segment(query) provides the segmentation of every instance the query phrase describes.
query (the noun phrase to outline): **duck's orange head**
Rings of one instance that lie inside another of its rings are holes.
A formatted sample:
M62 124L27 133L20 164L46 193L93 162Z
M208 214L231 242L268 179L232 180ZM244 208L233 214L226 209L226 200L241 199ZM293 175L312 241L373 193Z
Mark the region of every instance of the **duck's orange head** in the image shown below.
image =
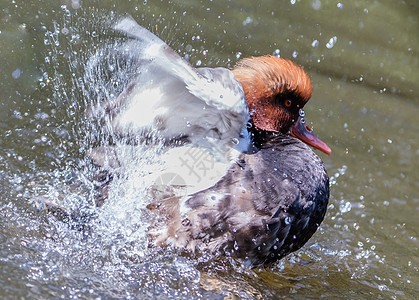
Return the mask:
M245 95L253 125L256 130L261 130L273 132L280 132L284 134L291 134L314 147L319 149L330 155L331 149L313 134L311 130L300 116L301 110L309 100L312 94L311 80L307 74L300 66L289 60L270 55L246 58L239 61L232 71L236 79L242 85Z
M312 94L311 80L303 69L291 61L273 56L267 56L246 58L239 61L233 70L235 78L239 81L243 88L253 124L257 129L267 131L280 132L287 135L299 117L299 111L308 101Z

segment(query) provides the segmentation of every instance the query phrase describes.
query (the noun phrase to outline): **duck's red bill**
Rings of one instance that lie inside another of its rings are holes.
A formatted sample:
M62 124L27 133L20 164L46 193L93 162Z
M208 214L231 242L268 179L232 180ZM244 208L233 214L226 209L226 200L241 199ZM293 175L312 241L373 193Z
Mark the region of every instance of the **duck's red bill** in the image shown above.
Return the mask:
M331 153L331 149L322 141L315 135L311 128L310 128L302 117L299 117L296 123L291 132L291 136L295 137L299 139L312 147L320 150L328 155L332 154Z

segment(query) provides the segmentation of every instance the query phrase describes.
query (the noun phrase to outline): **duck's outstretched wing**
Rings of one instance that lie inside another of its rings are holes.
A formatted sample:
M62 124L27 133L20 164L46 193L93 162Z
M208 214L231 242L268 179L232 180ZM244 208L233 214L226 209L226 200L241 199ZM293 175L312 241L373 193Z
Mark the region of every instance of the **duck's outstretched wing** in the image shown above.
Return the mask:
M235 79L231 71L224 68L207 68L195 69L159 38L138 24L132 18L124 18L115 25L115 29L127 35L130 39L121 45L119 50L121 54L134 59L139 65L137 76L118 97L102 105L99 110L110 118L112 130L123 135L133 135L137 137L151 133L166 140L172 140L181 138L200 146L207 143L214 145L215 142L220 149L233 145L232 141L236 143L241 142L244 150L249 139L243 136L243 131L249 118L249 114L242 87Z

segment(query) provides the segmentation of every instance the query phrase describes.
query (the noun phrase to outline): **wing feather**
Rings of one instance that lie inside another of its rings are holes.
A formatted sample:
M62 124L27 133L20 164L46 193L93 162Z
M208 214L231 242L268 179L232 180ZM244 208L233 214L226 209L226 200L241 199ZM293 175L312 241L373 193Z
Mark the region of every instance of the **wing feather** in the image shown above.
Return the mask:
M244 130L249 118L248 110L242 87L235 79L231 71L224 68L206 68L196 69L183 59L165 43L151 32L137 24L132 18L124 18L117 23L114 28L131 38L122 44L119 50L124 56L128 56L139 64L138 73L136 77L119 96L109 102L103 104L101 111L105 112L110 119L112 129L120 135L139 136L151 132L166 140L170 140L182 138L198 146L205 146L211 150L216 143L220 153L233 146L232 140L241 142L240 148L245 149L249 143L249 137L243 134Z

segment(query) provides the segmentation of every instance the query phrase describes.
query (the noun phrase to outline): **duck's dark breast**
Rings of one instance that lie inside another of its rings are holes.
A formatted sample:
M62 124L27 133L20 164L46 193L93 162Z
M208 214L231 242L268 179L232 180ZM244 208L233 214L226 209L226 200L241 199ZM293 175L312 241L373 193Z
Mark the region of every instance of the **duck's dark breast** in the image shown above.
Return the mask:
M213 187L193 195L180 205L180 214L172 215L169 222L168 234L164 239L169 244L194 251L209 251L214 254L225 254L243 259L250 265L254 266L271 263L302 247L314 233L324 218L329 196L329 180L323 162L308 146L291 137L277 136L254 154L242 154L237 162L221 180Z

